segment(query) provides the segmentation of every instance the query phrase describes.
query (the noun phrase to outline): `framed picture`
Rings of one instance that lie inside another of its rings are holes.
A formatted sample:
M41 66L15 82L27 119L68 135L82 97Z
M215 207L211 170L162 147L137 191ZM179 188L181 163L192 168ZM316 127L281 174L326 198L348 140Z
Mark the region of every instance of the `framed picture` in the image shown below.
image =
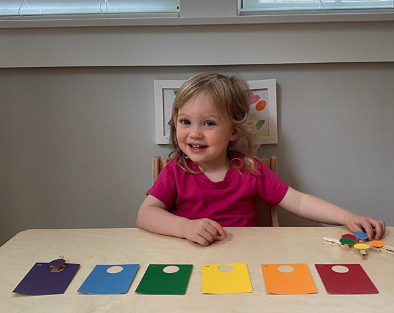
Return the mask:
M277 122L276 87L276 79L269 79L267 80L262 80L248 81L250 89L250 105L249 118L258 135L258 144L273 144L278 143ZM177 92L185 80L154 80L155 107L156 144L169 144L170 130L169 122L171 117L173 103Z
M181 86L185 81L183 80L155 80L154 83L155 110L155 120L156 140L156 144L169 144L170 129L170 125L167 123L170 121L172 112L172 106L177 92Z
M277 117L276 88L276 79L269 79L267 80L262 80L248 81L250 89L250 100L249 119L257 133L259 144L278 144Z

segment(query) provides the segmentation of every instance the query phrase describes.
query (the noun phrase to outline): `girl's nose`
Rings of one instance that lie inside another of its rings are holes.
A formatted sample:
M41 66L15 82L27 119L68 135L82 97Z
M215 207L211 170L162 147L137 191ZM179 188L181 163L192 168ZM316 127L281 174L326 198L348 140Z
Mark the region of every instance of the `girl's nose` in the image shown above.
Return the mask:
M201 130L200 127L196 126L192 128L190 133L190 137L193 138L202 138L203 135Z

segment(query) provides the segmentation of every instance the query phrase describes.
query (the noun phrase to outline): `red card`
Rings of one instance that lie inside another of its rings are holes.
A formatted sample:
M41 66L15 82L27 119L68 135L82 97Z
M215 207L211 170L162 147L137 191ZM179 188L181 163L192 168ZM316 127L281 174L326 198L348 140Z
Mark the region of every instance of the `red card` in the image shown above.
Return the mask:
M363 269L360 264L315 264L317 270L328 293L333 294L375 294L379 293L377 289Z

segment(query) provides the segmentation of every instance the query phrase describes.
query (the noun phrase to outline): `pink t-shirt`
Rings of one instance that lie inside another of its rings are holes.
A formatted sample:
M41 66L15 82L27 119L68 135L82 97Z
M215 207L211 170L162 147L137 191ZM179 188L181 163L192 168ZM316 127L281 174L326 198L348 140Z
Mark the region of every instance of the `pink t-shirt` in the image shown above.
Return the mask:
M258 173L251 174L230 166L223 181L217 182L213 182L206 176L202 173L198 174L189 173L178 166L175 159L171 159L160 173L158 178L153 185L146 193L151 195L162 201L173 214L190 219L209 218L218 222L224 227L234 227L257 226L255 202L255 195L268 204L277 204L284 198L289 186L259 160L258 161ZM191 169L197 172L200 172L197 164L188 159L188 164Z

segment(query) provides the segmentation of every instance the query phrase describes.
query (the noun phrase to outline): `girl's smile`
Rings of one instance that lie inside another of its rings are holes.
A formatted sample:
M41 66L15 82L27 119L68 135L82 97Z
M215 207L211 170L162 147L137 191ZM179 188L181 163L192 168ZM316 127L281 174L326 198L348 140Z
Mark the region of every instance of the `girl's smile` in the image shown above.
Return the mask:
M197 152L202 151L208 147L207 145L202 145L190 143L188 145L192 151Z

